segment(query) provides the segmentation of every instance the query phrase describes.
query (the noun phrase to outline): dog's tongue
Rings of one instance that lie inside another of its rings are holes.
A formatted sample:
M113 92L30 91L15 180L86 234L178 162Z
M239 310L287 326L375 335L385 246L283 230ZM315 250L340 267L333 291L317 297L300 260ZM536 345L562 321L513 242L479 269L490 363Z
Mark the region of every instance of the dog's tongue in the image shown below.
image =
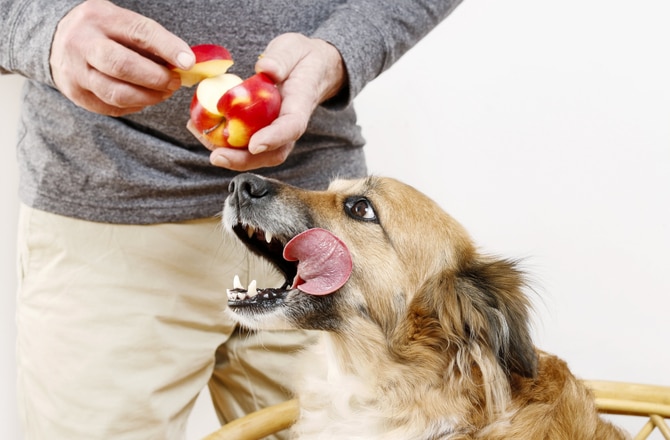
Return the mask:
M283 252L283 257L289 261L298 261L298 271L292 287L313 295L326 295L332 293L342 287L348 279L352 270L352 260L346 245L337 237L327 230L315 228L306 231L296 236L287 243Z

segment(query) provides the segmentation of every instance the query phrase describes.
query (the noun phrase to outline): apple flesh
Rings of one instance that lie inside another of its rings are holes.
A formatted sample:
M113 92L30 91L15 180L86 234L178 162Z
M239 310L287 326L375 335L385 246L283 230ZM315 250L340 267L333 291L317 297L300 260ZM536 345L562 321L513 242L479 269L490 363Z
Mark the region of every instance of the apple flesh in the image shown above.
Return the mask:
M221 75L225 73L233 64L232 58L228 50L221 46L210 44L203 44L190 47L195 55L195 64L191 69L185 70L172 66L168 67L180 74L182 86L190 87L198 83L204 79Z
M278 117L281 104L281 97L274 82L266 75L262 73L258 73L243 81L235 75L225 74L202 80L198 86L191 103L190 110L191 121L196 129L211 143L216 146L239 148L246 148L252 135Z

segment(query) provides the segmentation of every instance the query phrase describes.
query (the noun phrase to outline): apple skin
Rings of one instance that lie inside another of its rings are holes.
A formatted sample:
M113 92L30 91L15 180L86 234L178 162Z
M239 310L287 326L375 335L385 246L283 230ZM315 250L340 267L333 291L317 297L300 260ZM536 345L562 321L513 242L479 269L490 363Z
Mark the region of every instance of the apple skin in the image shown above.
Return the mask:
M191 102L190 109L191 121L196 129L204 134L212 132L222 124L225 119L224 115L219 111L217 106L220 99L227 91L242 83L242 79L236 75L226 74L204 79L198 86Z
M232 57L228 50L225 47L213 44L201 44L199 45L191 46L191 50L193 51L196 60L196 64L202 62L213 60L231 60L232 62Z
M198 99L198 93L194 94L190 108L191 120L194 126L209 142L218 147L247 148L250 139L257 131L271 123L278 117L281 105L281 96L274 82L265 73L257 73L224 92L218 101L217 108L218 114L205 108Z
M262 128L270 124L278 117L281 105L281 96L274 82L265 73L257 73L244 81L239 85L232 88L222 96L217 105L219 112L225 116L227 121L227 135L226 139L229 146L239 148L244 148L248 146L248 142L252 135Z
M226 135L227 136L225 118L220 114L210 112L203 106L197 98L197 94L194 94L190 107L190 118L194 128L201 134L203 138L216 147L222 147L227 146Z

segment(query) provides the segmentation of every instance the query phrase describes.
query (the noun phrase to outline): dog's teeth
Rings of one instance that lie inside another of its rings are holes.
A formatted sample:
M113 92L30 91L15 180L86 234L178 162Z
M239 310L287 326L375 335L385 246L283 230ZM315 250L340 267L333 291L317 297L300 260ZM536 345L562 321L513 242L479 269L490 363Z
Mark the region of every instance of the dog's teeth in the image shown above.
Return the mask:
M233 281L234 289L244 289L243 285L241 284L240 279L238 275L235 275Z
M265 235L265 239L268 244L270 243L273 237L272 233L268 232L266 232Z
M227 296L229 301L234 301L243 300L247 298L247 296L245 292L234 291L230 289L227 289Z
M251 225L247 225L246 227L246 231L249 238L252 238L255 232L255 228L252 226Z
M247 295L248 293L249 297L253 297L256 296L257 292L257 288L256 286L257 284L256 280L252 280L249 285L247 289Z

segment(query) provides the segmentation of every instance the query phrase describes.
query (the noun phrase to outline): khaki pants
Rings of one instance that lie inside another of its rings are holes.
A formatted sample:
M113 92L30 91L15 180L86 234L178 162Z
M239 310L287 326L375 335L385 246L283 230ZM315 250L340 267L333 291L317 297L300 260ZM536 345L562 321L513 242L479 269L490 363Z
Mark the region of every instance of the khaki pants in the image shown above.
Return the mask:
M312 334L297 332L243 332L224 318L226 291L237 273L244 283L251 276L262 286L278 286L283 281L263 263L245 252L220 226L217 219L145 226L100 224L63 217L22 206L19 224L19 289L17 303L17 347L19 408L27 440L183 439L188 416L199 391L208 384L218 415L223 422L288 398L291 356L286 353L294 352L313 338Z

